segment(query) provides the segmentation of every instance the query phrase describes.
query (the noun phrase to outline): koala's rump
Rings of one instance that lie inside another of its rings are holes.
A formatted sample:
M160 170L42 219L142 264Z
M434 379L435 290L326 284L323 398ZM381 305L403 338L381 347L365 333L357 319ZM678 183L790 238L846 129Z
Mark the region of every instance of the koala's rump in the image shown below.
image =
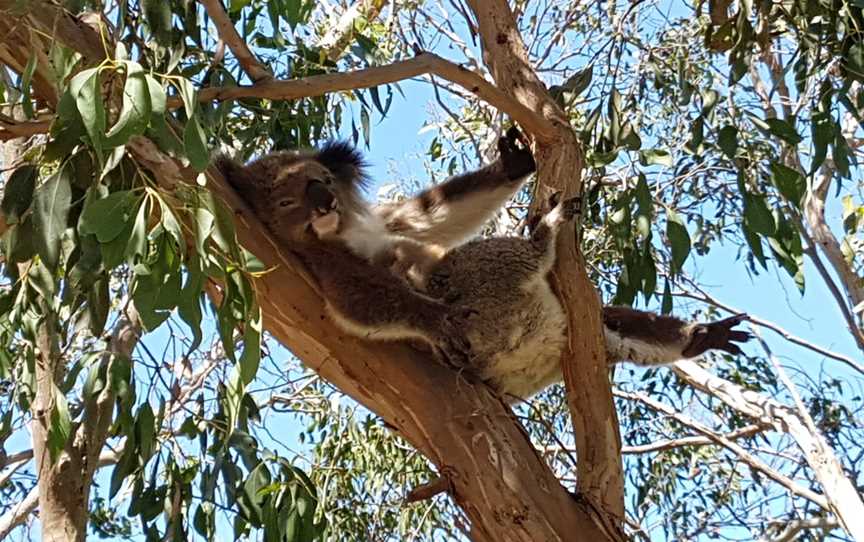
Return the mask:
M428 288L430 294L474 309L479 313L469 319L468 335L477 364L474 370L500 393L526 398L560 378L560 355L565 343L565 314L550 287L540 259L529 242L519 238L493 238L476 240L451 251L430 273Z

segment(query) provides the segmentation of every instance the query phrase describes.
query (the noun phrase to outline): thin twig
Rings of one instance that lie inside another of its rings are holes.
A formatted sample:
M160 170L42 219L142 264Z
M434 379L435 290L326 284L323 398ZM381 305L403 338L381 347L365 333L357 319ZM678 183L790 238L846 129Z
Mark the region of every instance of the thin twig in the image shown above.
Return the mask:
M683 425L692 429L731 451L749 466L763 473L768 477L786 488L792 493L809 500L825 510L830 510L828 501L822 496L796 483L752 454L736 443L699 422L677 411L672 407L653 399L642 393L613 390L615 396L638 401L674 419Z
M850 357L827 349L790 333L785 329L774 323L748 314L746 319L751 323L770 330L780 335L789 342L843 363L864 375L864 365ZM681 292L681 296L697 300L711 305L733 314L739 314L743 312L718 300L694 285L695 289L698 291L698 295L688 292Z

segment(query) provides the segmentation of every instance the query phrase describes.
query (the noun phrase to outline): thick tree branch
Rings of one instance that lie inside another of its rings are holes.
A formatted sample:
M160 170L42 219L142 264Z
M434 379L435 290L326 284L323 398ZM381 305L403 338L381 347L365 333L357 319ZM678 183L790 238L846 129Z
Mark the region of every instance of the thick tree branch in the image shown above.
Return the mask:
M624 524L624 488L619 427L612 397L600 318L601 312L599 299L587 274L572 228L567 228L559 238L557 263L553 273L553 283L569 316L569 352L565 353L562 364L578 457L578 491L611 518L616 527ZM581 173L583 160L580 146L565 114L556 104L530 64L514 15L506 0L467 0L480 32L484 59L498 87L531 111L535 111L554 127L551 134L535 132L530 125L520 124L535 140L534 150L538 166L537 180L541 190L535 193L535 208L554 190L564 190L565 195L582 193Z
M826 222L825 213L825 202L834 171L826 163L814 177L812 187L808 190L804 203L803 215L809 228L813 244L818 246L827 259L844 289L845 296L837 301L843 305L849 304L844 314L849 320L852 308L864 302L864 279L856 274L848 264L844 256L839 242ZM851 320L847 323L860 348L864 351L864 333L852 315Z
M9 510L2 516L0 516L0 540L5 540L14 528L24 523L32 512L36 510L39 502L39 489L37 485L19 502ZM115 464L119 461L122 454L122 450L118 451L106 451L100 454L96 465L96 469Z
M573 506L573 501L541 459L507 406L483 384L474 383L405 346L365 342L342 333L325 315L321 298L293 265L294 257L267 235L265 229L217 172L209 172L208 188L234 210L239 241L273 270L255 282L267 330L325 379L386 420L452 480L455 499L470 517L474 529L487 539L499 541L571 540L574 532L584 533L584 540L607 540L610 536L598 525L595 514L586 507ZM148 164L159 182L174 187L179 168L169 157L141 154L158 152L152 144L130 147L135 158ZM191 173L185 182L195 183Z
M347 72L317 75L293 80L267 80L250 86L210 87L198 91L198 101L220 101L244 98L263 98L277 100L288 100L321 95L327 93L366 88L400 81L422 75L435 75L461 86L489 104L508 114L526 130L538 137L548 139L553 132L552 125L506 93L474 72L431 53L421 53L417 57L382 66ZM9 139L19 136L10 129L0 126L0 139ZM184 106L180 97L170 97L167 105L171 110ZM30 127L30 132L47 131L51 124Z
M269 70L258 60L238 33L233 23L225 11L220 0L199 0L216 27L220 37L227 45L237 59L241 67L254 83L273 78Z

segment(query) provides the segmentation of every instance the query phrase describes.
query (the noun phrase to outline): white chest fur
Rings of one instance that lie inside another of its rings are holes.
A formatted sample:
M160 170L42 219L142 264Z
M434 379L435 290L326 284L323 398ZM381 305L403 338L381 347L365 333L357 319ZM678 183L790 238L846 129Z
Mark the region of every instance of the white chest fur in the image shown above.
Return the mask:
M393 236L387 229L383 221L379 216L370 213L352 214L340 235L351 251L364 258L371 260L383 252L389 250L393 241Z
M492 355L481 376L501 393L523 398L528 398L554 382L561 380L560 357L566 341L566 316L558 300L553 293L546 280L542 279L531 283L528 293L535 302L522 313L515 316L506 350Z

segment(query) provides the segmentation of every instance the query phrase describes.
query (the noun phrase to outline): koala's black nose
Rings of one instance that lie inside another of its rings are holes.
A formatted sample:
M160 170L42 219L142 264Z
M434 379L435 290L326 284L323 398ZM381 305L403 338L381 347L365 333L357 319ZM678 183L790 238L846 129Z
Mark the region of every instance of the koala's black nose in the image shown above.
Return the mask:
M323 182L314 180L307 185L306 196L309 202L313 208L326 212L329 211L335 207L335 197Z

